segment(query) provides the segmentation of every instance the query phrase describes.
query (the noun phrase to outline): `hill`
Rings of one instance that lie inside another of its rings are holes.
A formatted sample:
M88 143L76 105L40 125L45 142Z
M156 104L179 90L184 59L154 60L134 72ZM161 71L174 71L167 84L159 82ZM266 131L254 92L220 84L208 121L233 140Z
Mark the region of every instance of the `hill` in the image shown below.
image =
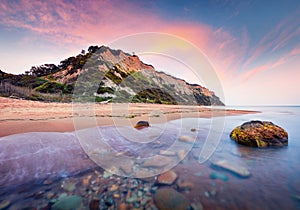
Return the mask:
M90 46L87 51L82 50L82 52L76 56L62 60L59 65L51 64L46 64L39 66L34 66L24 74L18 75L8 74L0 70L0 94L3 96L14 96L32 100L51 101L71 101L73 94L82 98L91 98L87 100L99 102L127 102L195 105L224 105L214 93L206 88L196 84L190 84L183 80L172 76L165 73L156 71L153 66L142 62L137 55L131 55L120 50L114 50L104 46Z

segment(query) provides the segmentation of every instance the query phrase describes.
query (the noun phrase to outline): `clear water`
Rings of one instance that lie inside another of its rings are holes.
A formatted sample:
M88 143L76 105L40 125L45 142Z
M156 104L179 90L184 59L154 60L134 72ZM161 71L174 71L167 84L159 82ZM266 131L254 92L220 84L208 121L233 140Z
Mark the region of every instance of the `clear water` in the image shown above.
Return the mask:
M261 113L255 114L250 114L226 117L224 129L221 127L215 127L211 128L212 119L199 119L193 118L177 120L168 123L175 125L184 129L187 128L197 127L199 132L196 145L189 154L187 159L173 168L180 180L192 183L192 187L187 190L179 189L175 183L171 186L182 194L188 199L190 203L201 203L204 209L300 209L300 107L227 107L233 109L261 111ZM29 187L24 186L20 189L13 190L4 194L0 194L0 202L3 200L10 200L12 204L7 209L17 209L21 206L27 206L39 209L44 206L52 207L46 197L46 193L53 192L57 197L66 192L61 188L62 182L71 181L76 184L76 189L68 194L76 194L83 197L83 203L80 208L87 209L92 197L98 197L101 201L107 199L108 195L103 192L86 191L82 183L85 177L90 176L96 179L101 174L101 186L107 185L108 188L113 184L122 183L123 188L127 188L126 183L132 183L133 181L126 178L116 176L106 179L103 178L103 171L90 172L72 177L65 177L61 179L54 180L52 184L46 186L42 184ZM237 144L229 138L231 130L245 122L252 120L260 120L271 121L285 129L289 135L289 142L288 146L280 148L270 148L262 149L245 147ZM250 171L251 176L247 178L242 178L226 170L214 168L211 163L220 160L226 160L230 162L246 168ZM213 142L215 150L209 160L200 164L197 159L204 146L204 141L210 133L214 134L218 133L221 137L219 141L214 138ZM143 185L149 187L160 188L161 186L152 185L152 182L145 183L140 180L139 186ZM221 174L221 178L214 179L210 178L212 173L216 173ZM120 198L115 198L115 204L125 202L120 194ZM154 209L155 204L151 201L148 207ZM136 192L131 185L127 187L132 189L132 193ZM108 207L113 210L117 205ZM100 209L108 209L105 205ZM156 193L154 189L150 194ZM119 146L123 148L124 144ZM144 209L140 205L139 208Z

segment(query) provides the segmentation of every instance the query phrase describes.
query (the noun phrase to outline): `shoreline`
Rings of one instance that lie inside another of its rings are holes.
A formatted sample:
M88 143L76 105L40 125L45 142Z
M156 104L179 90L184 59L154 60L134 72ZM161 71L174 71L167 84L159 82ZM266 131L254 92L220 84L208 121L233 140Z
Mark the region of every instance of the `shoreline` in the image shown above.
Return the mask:
M213 108L202 106L174 105L154 104L144 104L135 103L131 104L95 104L95 109L91 110L90 104L81 104L82 113L77 113L79 117L91 119L91 117L96 117L96 124L91 125L88 121L80 128L87 128L93 126L126 125L133 125L140 120L145 120L150 122L150 124L164 123L168 121L184 118L208 118L222 116L230 116L246 114L254 114L260 112L254 111L229 109ZM22 100L0 97L0 108L1 112L0 125L0 137L16 134L31 132L70 132L75 130L74 124L73 107L73 103L49 103L34 101Z

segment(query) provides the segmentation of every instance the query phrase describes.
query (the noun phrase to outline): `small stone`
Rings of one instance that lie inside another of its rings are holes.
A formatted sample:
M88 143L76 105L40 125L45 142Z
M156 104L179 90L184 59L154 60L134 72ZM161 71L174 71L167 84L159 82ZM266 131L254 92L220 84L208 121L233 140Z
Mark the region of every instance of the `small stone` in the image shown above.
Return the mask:
M118 186L114 184L109 188L109 191L113 192L114 191L118 190Z
M210 178L213 179L219 179L224 181L228 181L229 179L226 175L218 172L213 172L210 174Z
M9 200L3 200L0 204L0 210L3 210L9 207L11 203L10 202Z
M155 192L154 197L154 202L158 209L161 210L168 210L172 209L177 210L187 210L189 207L189 202L186 197L172 188L168 187L164 187L164 188L159 189Z
M134 128L139 129L146 128L144 127L149 127L149 125L150 127L149 122L145 121L138 121L134 127Z
M213 166L216 166L227 170L241 177L246 178L250 177L251 175L247 168L237 165L233 163L229 163L229 162L225 160L221 160L214 163L213 162Z
M195 132L196 130L196 128L191 128L191 132Z
M76 188L76 183L71 181L63 181L62 186L63 189L69 192L71 192L75 190Z
M85 177L84 177L82 181L83 186L87 187L88 185L89 187L90 180L92 176L90 175Z
M89 209L92 210L100 210L99 206L100 202L99 199L94 199L90 202L89 207Z
M104 171L103 176L103 178L107 179L108 178L112 176L113 174L107 171Z
M202 174L202 172L197 172L193 174L196 176L201 176Z
M161 155L170 156L175 156L176 154L176 152L175 151L165 150L160 150L159 154Z
M50 179L47 179L42 183L45 185L50 185L54 182Z
M46 198L49 200L52 200L50 199L54 198L55 194L52 192L50 192L46 194Z
M195 203L192 203L191 206L193 209L194 210L203 210L203 205L199 202Z
M183 160L186 158L186 151L184 150L179 150L177 153L178 158L182 161Z
M131 163L127 164L123 164L121 167L120 165L120 169L127 175L129 175L133 172L132 168L133 164L129 164Z
M117 209L120 210L128 210L126 203L121 203L118 207Z
M149 203L152 199L152 197L146 196L140 201L142 202L140 202L142 207L143 207Z
M177 185L180 190L190 190L194 188L194 184L192 182L184 181L180 179L177 181Z
M138 197L136 194L133 194L131 197L127 198L126 197L126 202L131 203L133 203L137 201Z
M162 184L171 185L174 183L177 178L177 174L173 171L171 170L169 171L168 171L158 176L157 181L158 184Z
M194 138L190 136L186 136L184 135L179 137L179 141L187 143L189 143L193 144L195 142L195 138Z
M120 194L115 193L114 195L113 193L113 197L117 199L120 198Z
M143 166L144 167L158 168L162 168L167 165L171 163L172 161L172 159L164 156L158 155L157 155L153 157L144 161Z
M81 204L82 200L81 196L73 195L71 196L67 196L59 200L53 205L51 209L54 210L69 210L78 209Z

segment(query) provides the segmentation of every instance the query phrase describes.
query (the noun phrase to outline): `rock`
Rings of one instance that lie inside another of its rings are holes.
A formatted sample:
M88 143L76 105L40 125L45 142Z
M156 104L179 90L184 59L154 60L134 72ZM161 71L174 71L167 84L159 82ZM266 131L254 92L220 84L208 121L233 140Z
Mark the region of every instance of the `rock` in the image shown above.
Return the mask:
M187 152L184 150L179 150L177 153L177 155L179 159L179 160L183 161L186 157L187 156Z
M135 194L134 194L130 197L126 198L126 202L131 203L133 203L137 201L138 200L138 196Z
M159 153L160 155L169 156L175 156L176 154L176 152L175 151L165 150L160 150Z
M177 181L177 185L180 191L181 190L190 190L194 188L194 184L192 182L184 181L180 179Z
M128 163L127 165L126 163L120 166L121 171L123 171L125 175L129 175L132 174L133 170L132 171L133 164Z
M192 203L191 206L193 210L203 210L203 205L199 202L195 203Z
M149 122L145 121L138 121L134 127L134 128L139 129L146 128L144 127L149 127L149 125L150 127Z
M213 172L210 174L210 178L213 179L219 179L224 181L228 181L229 179L226 175L218 172Z
M173 171L171 170L169 171L168 171L158 176L157 181L158 184L162 184L171 185L174 183L177 178L177 174Z
M86 187L88 187L90 182L90 180L92 176L90 175L85 177L84 177L82 181L82 185Z
M172 159L164 156L158 155L155 156L149 159L145 160L142 166L145 167L158 168L162 168L171 163L172 161Z
M191 132L195 132L196 130L196 128L191 128Z
M89 207L89 209L92 210L100 210L99 206L100 202L99 199L94 199L90 202Z
M107 179L108 178L112 176L113 174L107 171L104 171L103 176L103 178Z
M237 142L237 143L242 144L248 146L257 147L280 146L284 146L288 144L288 135L286 131L282 128L276 125L271 122L263 121L251 121L245 123L240 126L236 127L230 134L230 138Z
M76 183L71 181L63 181L62 186L63 189L69 192L71 192L75 190L76 188Z
M10 202L9 200L3 200L0 204L0 210L3 210L9 207L11 203Z
M128 210L126 203L121 203L118 207L117 209L120 210Z
M219 167L229 171L241 177L246 178L251 176L251 174L248 170L247 168L237 165L233 163L229 163L229 162L225 160L221 160L214 163L213 162L213 166Z
M186 197L172 188L168 187L164 187L164 188L159 189L155 192L154 197L154 202L158 209L161 210L171 210L169 209L176 210L187 210L189 207L189 202Z
M82 199L81 197L76 195L71 195L73 196L68 196L64 197L54 204L51 209L54 210L69 210L78 209L82 201Z
M109 188L109 191L113 192L117 190L118 190L118 186L114 184Z
M186 136L184 135L179 137L179 141L192 144L195 142L195 138L194 138L190 136Z
M50 185L54 182L50 179L47 179L42 183L45 185Z

